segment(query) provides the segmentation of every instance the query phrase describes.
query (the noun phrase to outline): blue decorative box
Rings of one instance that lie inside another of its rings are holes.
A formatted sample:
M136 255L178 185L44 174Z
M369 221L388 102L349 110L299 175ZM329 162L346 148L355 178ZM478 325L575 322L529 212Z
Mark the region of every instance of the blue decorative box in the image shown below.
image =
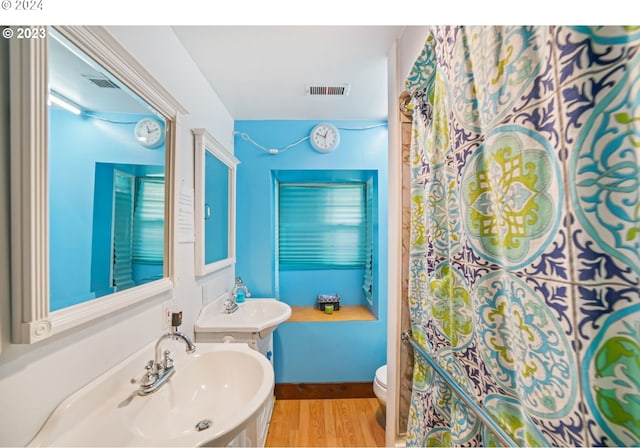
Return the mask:
M337 293L335 294L318 294L316 302L316 308L324 312L326 304L327 305L332 303L334 311L338 311L340 307L340 297Z

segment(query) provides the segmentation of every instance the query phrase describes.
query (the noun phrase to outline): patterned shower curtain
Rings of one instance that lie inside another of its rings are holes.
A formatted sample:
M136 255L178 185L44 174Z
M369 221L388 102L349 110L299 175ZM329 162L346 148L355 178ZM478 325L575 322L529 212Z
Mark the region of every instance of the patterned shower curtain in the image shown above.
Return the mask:
M413 122L411 152L411 239L408 293L413 337L519 446L640 446L640 29L632 27L441 27L432 28L405 86L412 97ZM433 370L416 353L407 438L407 446L496 446L500 443Z

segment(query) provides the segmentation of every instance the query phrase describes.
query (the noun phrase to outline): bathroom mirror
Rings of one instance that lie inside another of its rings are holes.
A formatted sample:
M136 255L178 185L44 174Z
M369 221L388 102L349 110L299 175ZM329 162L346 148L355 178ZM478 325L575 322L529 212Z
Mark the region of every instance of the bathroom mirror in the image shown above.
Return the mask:
M103 27L47 27L42 39L15 39L10 42L11 123L12 294L12 330L14 343L33 343L147 299L170 295L172 286L172 220L173 152L176 121L184 109Z
M195 266L197 275L202 276L229 266L235 262L235 186L237 159L203 128L193 129L195 150L195 211L194 215L195 225Z

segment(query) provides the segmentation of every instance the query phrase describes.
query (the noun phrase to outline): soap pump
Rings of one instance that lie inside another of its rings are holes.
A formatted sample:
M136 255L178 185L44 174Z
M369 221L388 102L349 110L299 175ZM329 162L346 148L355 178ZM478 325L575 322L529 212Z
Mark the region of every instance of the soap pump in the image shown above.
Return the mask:
M232 291L232 294L235 299L236 303L243 303L247 297L251 296L247 288L243 283L242 279L240 277L236 277L235 281L235 285Z

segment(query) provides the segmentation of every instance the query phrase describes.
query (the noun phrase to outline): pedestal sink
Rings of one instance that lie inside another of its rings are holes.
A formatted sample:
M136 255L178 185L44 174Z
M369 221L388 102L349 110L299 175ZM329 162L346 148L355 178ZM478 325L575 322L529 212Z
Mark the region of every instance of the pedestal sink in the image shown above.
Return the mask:
M247 344L265 359L273 362L274 357L273 348L273 333L277 326L290 318L292 310L289 305L274 298L252 298L240 303L237 310L230 314L226 314L224 302L228 299L228 295L224 295L203 306L194 326L196 343L224 343L231 342ZM264 410L256 419L254 442L247 445L254 446L264 446L273 407L273 401L264 405Z
M240 304L238 310L230 314L224 313L222 304L218 301L211 302L202 309L195 325L196 339L204 333L257 333L260 338L264 338L274 331L278 325L287 320L291 315L291 306L274 298L251 298Z
M161 389L148 396L137 395L138 386L131 384L130 379L143 373L145 363L153 353L153 346L147 347L104 374L65 400L56 408L29 446L224 446L234 439L248 422L273 398L274 376L271 363L262 355L244 344L198 343L195 354L186 354L183 347L177 345L171 352L176 372Z

